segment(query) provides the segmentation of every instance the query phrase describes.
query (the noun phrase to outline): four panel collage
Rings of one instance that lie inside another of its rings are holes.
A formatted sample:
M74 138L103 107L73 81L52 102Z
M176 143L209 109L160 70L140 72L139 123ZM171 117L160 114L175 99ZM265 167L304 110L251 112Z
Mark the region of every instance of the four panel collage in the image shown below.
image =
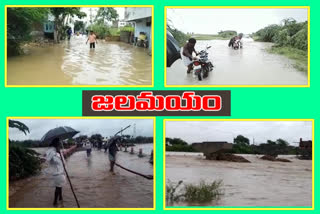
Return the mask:
M71 105L58 98L68 96L69 88L78 88L80 93L85 90L124 91L114 97L120 104L115 106L116 116L66 115L48 111L42 115L11 112L6 118L6 210L314 210L314 118L273 116L263 117L229 117L202 116L156 115L129 114L121 112L116 108L129 108L134 97L129 95L124 99L124 94L130 94L130 90L149 91L148 97L139 96L144 100L154 96L156 100L153 104L136 101L134 108L150 108L154 112L180 106L179 112L185 112L187 103L179 104L175 96L161 108L161 95L167 96L171 89L179 93L194 91L215 92L219 90L242 88L248 92L262 88L284 88L302 90L310 88L310 6L166 6L159 8L153 5L4 5L5 76L4 83L6 90L31 93L51 88L58 91L50 95L57 106ZM106 111L111 104L109 97L97 93L103 100L95 106ZM195 112L201 112L204 107L197 107L197 95L192 95L191 108ZM203 106L209 106L212 98L207 99ZM164 18L158 15L163 9Z

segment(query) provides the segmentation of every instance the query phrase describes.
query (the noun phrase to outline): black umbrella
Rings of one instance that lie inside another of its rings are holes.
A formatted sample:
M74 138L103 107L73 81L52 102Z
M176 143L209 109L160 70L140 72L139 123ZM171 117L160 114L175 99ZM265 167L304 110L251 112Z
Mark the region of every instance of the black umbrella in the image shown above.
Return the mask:
M71 138L78 133L80 132L78 131L77 131L70 127L66 126L63 126L59 127L49 130L41 139L42 142L46 142L51 143L52 140L56 138L60 138L58 139L62 140L66 139Z
M50 144L54 138L59 138L62 146L63 148L62 140L66 139L71 138L78 133L80 132L78 131L77 131L70 127L65 126L59 127L50 130L41 138L41 142L47 142ZM71 188L73 194L77 204L78 208L80 208L80 205L77 198L72 185L68 172L67 172L63 158L63 155L60 150L60 155L63 166L65 172Z
M170 67L174 62L180 58L181 58L180 51L180 47L178 43L174 38L171 33L167 31L166 38L167 36L167 67Z

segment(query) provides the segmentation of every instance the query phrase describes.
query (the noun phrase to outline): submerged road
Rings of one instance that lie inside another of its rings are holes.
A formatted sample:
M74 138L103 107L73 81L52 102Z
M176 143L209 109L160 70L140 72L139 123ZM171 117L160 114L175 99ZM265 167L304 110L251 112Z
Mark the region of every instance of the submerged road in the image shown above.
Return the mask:
M71 178L77 197L82 208L149 208L153 207L153 180L146 179L123 170L115 166L115 175L109 172L109 164L108 155L102 151L93 150L91 157L87 158L85 151L76 152L66 160L67 169ZM43 169L40 175L32 178L22 184L17 191L9 197L9 207L31 208L52 207L54 192L54 188L51 184L50 178L46 173L46 169ZM132 155L124 152L118 152L118 163L128 168L141 173L149 175L153 175L153 165L148 163L148 157L140 158L136 154ZM72 207L76 207L76 203L74 199L68 183L67 182L63 188L64 203L62 207L68 208Z
M28 51L26 55L17 56L8 58L7 65L7 77L9 85L146 85L152 83L152 57L147 54L148 50L143 48L136 47L122 42L107 42L99 40L94 50L89 48L89 44L85 44L87 36L73 36L70 41L63 41L59 44L49 45L45 47L27 47Z
M302 72L295 69L293 61L281 55L271 54L266 51L267 48L271 47L272 43L267 43L248 41L244 41L244 48L239 50L234 50L228 47L228 40L211 40L209 41L198 41L195 48L197 52L203 49L207 46L211 46L208 52L209 54L209 59L213 62L214 68L207 78L202 81L198 81L197 77L191 74L186 73L187 68L183 64L182 60L178 60L169 68L167 68L167 84L170 85L307 85L308 81L307 73Z

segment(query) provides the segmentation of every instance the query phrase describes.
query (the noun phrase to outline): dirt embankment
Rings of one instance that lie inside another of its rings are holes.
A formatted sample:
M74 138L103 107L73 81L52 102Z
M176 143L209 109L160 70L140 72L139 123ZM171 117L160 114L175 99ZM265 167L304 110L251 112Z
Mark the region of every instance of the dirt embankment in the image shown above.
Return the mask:
M250 161L243 157L228 153L216 153L218 154L214 154L206 155L206 159L211 160L227 161L234 162L243 162L250 163Z

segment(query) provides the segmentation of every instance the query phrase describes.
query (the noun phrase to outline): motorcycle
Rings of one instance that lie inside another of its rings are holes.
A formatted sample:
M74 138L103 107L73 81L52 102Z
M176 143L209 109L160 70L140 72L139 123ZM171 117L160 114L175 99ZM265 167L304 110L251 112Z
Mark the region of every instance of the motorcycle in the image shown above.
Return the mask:
M239 49L243 47L243 45L241 41L242 40L235 40L233 44L233 49L235 50Z
M204 50L201 50L198 54L198 55L197 59L193 61L193 72L195 76L197 76L199 81L200 81L204 78L208 77L209 72L212 71L214 66L208 58L208 49L212 47L211 46L207 46Z

